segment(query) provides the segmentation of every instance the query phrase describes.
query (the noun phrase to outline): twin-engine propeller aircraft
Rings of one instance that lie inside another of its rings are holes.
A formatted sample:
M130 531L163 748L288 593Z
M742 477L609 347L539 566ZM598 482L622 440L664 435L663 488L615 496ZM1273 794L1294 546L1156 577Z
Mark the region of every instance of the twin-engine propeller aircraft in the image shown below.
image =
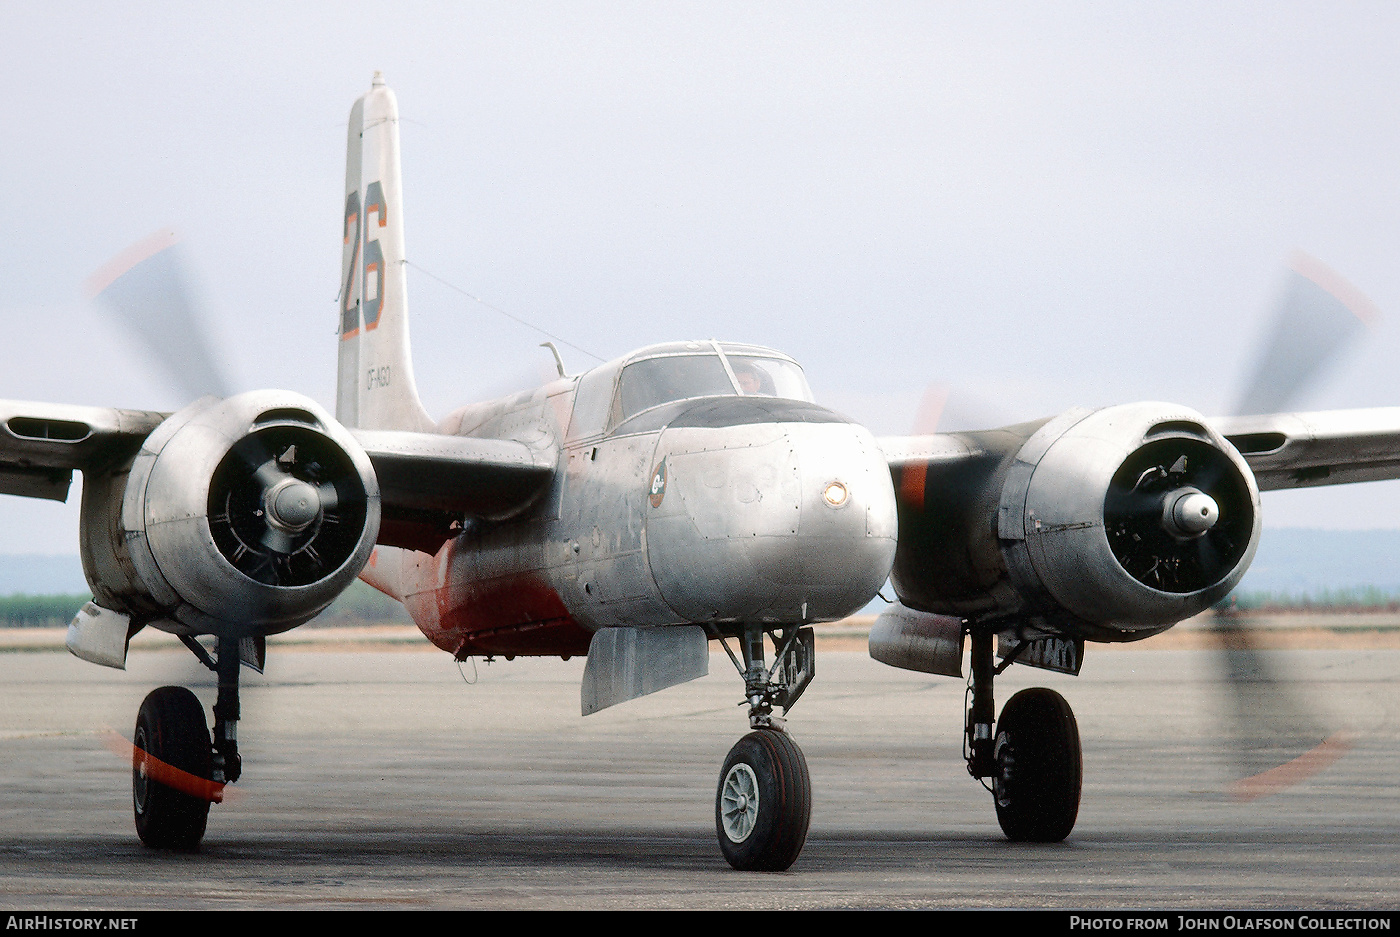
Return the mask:
M303 396L277 389L200 399L174 414L13 402L0 403L0 492L65 500L74 469L84 472L80 550L93 597L69 628L69 650L94 663L123 668L131 635L148 626L177 635L219 679L211 736L201 704L186 688L160 687L143 702L134 731L133 794L137 833L148 846L191 849L203 839L210 805L238 775L239 668L263 668L266 637L308 622L358 576L402 602L432 644L455 656L588 655L580 696L585 714L705 675L711 640L721 643L742 678L751 731L734 746L720 772L714 811L720 850L735 869L785 870L798 858L809 827L811 783L804 757L784 723L815 673L812 623L841 619L866 605L889 577L898 599L871 630L871 655L900 668L960 675L965 644L971 640L971 701L964 734L968 770L992 790L1001 828L1014 840L1057 841L1072 831L1080 801L1081 744L1071 707L1050 689L1023 690L995 713L993 679L1012 662L1077 673L1086 642L1126 642L1154 635L1218 602L1240 580L1259 542L1260 490L1400 477L1400 409L1208 419L1184 407L1152 402L1085 410L989 431L882 439L814 401L798 363L776 351L738 343L693 340L649 347L526 392L462 408L435 422L419 403L410 362L396 101L379 76L349 116L336 415ZM118 306L137 272L135 267L106 288Z

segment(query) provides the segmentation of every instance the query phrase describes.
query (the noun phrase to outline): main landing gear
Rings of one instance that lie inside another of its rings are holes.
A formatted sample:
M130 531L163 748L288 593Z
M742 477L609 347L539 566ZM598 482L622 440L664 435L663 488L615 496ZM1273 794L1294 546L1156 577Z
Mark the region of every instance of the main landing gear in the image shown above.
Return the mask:
M772 715L774 706L781 706L786 716L814 675L814 636L811 628L791 628L773 633L777 656L771 670L764 666L764 629L745 625L739 636L743 658L742 664L721 636L720 641L744 679L752 731L733 746L720 772L715 809L717 835L722 853L733 868L745 871L784 871L792 865L804 846L811 815L811 781L804 755L786 731L784 718Z
M993 792L998 820L1006 836L1013 841L1058 842L1069 835L1076 821L1082 787L1082 753L1077 723L1070 707L1062 696L1046 687L1021 690L1006 703L993 732L994 701L992 687L994 677L1014 660L1014 655L997 667L992 663L995 634L974 628L972 635L970 703L966 722L964 752L969 772Z
M263 646L260 639L218 638L214 658L192 638L181 638L208 668L218 675L218 698L213 708L214 730L212 742L201 704L192 692L182 687L166 686L149 693L139 710L133 741L133 803L136 829L142 843L149 847L189 851L197 849L204 835L210 804L221 801L223 787L241 776L241 760L237 748L236 724L239 718L239 669L242 658L261 668Z

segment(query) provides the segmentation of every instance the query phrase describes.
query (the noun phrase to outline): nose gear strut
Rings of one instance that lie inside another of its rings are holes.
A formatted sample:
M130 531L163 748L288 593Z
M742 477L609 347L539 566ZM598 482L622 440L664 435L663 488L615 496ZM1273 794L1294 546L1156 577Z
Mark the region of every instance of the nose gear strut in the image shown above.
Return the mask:
M782 871L791 866L802 849L810 822L811 781L804 755L785 729L785 717L814 677L814 633L811 627L794 626L772 632L776 656L771 668L765 666L765 629L754 624L743 624L738 635L743 661L732 652L723 635L711 626L710 635L718 639L743 679L751 731L732 748L721 770L716 796L716 828L722 853L731 866L740 870ZM774 706L783 707L783 718L773 715Z
M811 627L797 627L772 631L777 656L771 668L765 668L764 628L757 625L744 625L739 636L743 662L730 649L723 635L711 628L711 634L718 639L745 682L745 698L750 707L749 714L751 728L783 729L785 718L771 715L775 706L782 707L785 715L795 704L813 678L815 670L814 632Z

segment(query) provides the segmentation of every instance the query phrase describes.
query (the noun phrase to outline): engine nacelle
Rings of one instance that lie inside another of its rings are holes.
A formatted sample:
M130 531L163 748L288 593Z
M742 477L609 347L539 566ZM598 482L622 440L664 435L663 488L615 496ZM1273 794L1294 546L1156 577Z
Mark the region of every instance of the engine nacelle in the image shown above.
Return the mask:
M286 391L256 391L221 400L207 397L174 414L149 435L128 467L85 479L82 546L85 568L97 603L168 630L235 635L271 634L297 626L319 613L359 574L374 547L380 520L378 485L368 457L350 434L313 401Z
M1208 608L1235 587L1254 555L1260 530L1259 492L1244 458L1193 410L1160 403L1140 403L1090 411L1076 408L1046 422L984 433L962 434L970 449L983 455L945 467L936 463L902 469L927 472L918 485L901 478L901 493L918 492L917 503L901 497L899 553L892 578L904 604L926 611L1011 624L1097 640L1122 641L1145 637Z

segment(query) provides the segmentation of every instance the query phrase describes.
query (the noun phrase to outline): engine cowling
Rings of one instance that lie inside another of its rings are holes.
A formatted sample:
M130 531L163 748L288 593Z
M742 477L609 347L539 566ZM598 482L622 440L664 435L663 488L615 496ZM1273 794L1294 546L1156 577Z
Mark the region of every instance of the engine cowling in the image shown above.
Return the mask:
M85 478L83 546L85 566L98 603L167 629L224 634L270 634L293 628L318 614L359 574L375 544L380 519L378 486L369 459L350 434L312 400L286 391L256 391L221 400L207 397L174 414L149 435L125 472L118 471L96 479L91 500Z
M926 611L984 620L1009 619L1022 626L1097 640L1133 641L1207 609L1236 586L1254 556L1260 528L1259 492L1244 458L1193 410L1160 403L1140 403L1089 411L1076 408L1048 421L984 433L963 434L970 449L983 455L949 467L913 466L927 473L920 485L900 484L901 492L919 491L918 504L901 497L900 546L892 578L904 604Z

